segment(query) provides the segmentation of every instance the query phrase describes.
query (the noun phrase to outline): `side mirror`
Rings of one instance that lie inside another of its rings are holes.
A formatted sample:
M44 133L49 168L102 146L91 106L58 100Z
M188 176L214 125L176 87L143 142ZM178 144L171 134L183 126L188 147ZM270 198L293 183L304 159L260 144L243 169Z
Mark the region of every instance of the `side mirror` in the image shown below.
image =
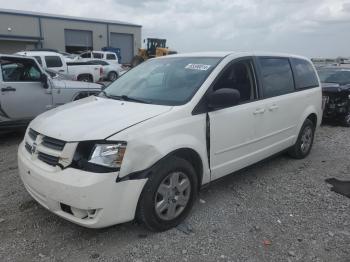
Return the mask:
M236 89L227 88L223 88L215 91L209 94L208 99L208 107L212 109L219 109L233 106L238 104L240 100L240 92Z
M40 81L42 84L44 89L48 89L49 85L48 84L48 79L47 75L43 73L43 75L42 73L40 77Z

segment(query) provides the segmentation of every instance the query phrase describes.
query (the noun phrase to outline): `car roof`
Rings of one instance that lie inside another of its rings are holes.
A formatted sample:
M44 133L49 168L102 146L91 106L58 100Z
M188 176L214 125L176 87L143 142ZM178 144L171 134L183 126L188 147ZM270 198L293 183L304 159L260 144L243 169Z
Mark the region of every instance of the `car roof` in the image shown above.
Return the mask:
M26 56L18 54L13 55L5 54L0 54L0 59L3 58L8 58L6 57L11 58L28 59L34 60L36 59L30 56Z
M252 56L261 56L278 57L282 57L297 58L309 60L308 58L298 55L284 53L266 52L239 52L229 51L226 51L222 52L199 52L189 53L173 54L169 56L174 57L216 57L223 58L227 56L235 57ZM170 57L168 56L164 56L162 57L158 57L161 58Z
M44 51L23 51L15 53L17 54L27 56L62 56L62 54L56 52Z

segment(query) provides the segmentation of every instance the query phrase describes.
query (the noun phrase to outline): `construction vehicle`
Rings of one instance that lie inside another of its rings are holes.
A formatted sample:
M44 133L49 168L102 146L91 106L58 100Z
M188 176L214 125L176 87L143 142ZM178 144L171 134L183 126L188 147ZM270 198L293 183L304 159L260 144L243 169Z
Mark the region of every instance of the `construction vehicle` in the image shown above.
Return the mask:
M151 58L169 55L171 54L175 54L178 52L170 50L166 45L166 39L151 38L147 38L147 43L146 48L139 48L138 53L138 54L133 57L131 64L132 67L134 67L148 59Z

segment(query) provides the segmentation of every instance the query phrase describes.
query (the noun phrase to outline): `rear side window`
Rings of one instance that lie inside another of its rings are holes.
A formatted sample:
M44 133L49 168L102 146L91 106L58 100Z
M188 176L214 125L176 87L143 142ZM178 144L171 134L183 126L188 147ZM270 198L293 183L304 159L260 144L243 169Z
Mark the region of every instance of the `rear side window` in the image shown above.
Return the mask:
M104 58L103 57L103 54L101 53L93 53L93 58L100 59Z
M288 58L259 58L262 76L263 92L264 98L267 98L286 94L294 91L294 83L292 71Z
M62 67L63 65L60 57L58 56L45 56L45 61L48 68L58 67Z
M83 58L91 58L91 53L87 52L89 53L84 53L80 55L82 59Z
M306 61L308 60L293 58L291 60L293 68L295 79L296 89L302 89L316 87L319 85L317 77L314 69L310 62Z
M116 60L116 56L113 54L107 54L106 57L107 60Z

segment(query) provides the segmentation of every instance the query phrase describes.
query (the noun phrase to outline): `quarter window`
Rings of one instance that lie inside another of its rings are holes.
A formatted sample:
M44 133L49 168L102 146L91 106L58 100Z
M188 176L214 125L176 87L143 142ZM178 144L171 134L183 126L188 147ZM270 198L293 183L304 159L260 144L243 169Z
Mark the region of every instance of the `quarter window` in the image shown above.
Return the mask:
M58 56L45 56L45 60L47 68L61 67L63 66L61 58Z
M306 61L308 60L293 58L291 60L293 68L295 79L296 89L302 89L316 87L319 85L317 77L314 69L310 62Z
M259 58L260 62L262 77L263 90L263 94L264 98L267 98L286 94L290 93L294 91L294 83L293 76L290 64L288 58Z
M106 57L107 60L116 60L116 56L113 54L107 54Z
M83 58L91 58L91 54L89 51L88 53L84 53L80 55L82 59Z
M103 54L101 53L93 53L93 58L98 59L102 59L103 58Z

